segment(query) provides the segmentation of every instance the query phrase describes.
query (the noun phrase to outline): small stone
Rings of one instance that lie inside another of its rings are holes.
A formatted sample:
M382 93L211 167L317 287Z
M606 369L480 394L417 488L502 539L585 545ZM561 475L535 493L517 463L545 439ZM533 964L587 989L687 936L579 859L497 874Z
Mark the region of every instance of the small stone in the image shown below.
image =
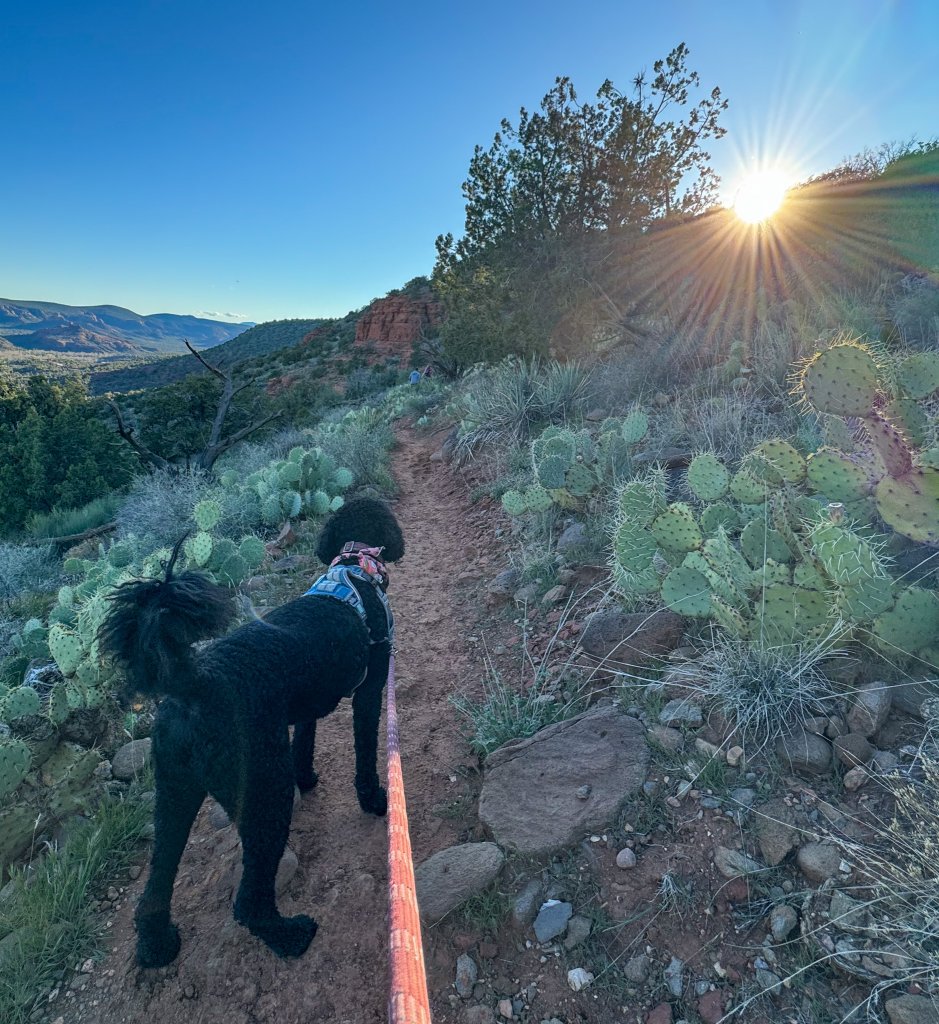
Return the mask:
M684 737L679 730L661 725L653 725L647 732L649 739L669 753L678 753L684 749Z
M694 746L697 753L709 759L712 759L720 756L720 748L716 745L707 741L699 736L694 742Z
M770 928L772 936L777 942L784 942L798 924L798 913L787 904L781 904L773 909L770 915Z
M571 903L551 900L543 904L534 922L534 929L536 937L539 943L546 943L564 932L572 915L572 907Z
M499 1001L498 1006L498 1013L504 1018L510 1020L514 1018L514 1010L512 1000L508 998L504 998Z
M567 929L563 943L565 949L570 950L583 942L589 937L592 927L592 923L589 918L579 915L574 915L568 923Z
M670 994L676 999L681 997L683 990L683 983L684 963L678 958L673 956L668 965L663 972L663 977Z
M847 723L851 732L861 734L866 737L870 737L884 725L889 714L892 702L892 694L889 685L884 682L873 682L861 686L855 691L853 701L847 712Z
M765 992L774 992L779 990L782 984L781 979L773 972L765 968L757 968L756 973L756 981Z
M765 870L763 866L742 852L731 850L720 845L715 848L714 859L715 867L724 877L730 879L757 873Z
M800 848L797 855L797 864L804 875L814 883L819 884L838 875L841 863L841 857L837 850L832 846L816 842L811 842Z
M854 792L866 784L870 777L866 768L862 766L858 766L849 770L844 776L842 782L846 791L850 792Z
M558 604L564 602L567 598L569 593L568 588L562 585L557 585L546 592L542 599L542 604Z
M736 745L731 747L727 750L725 755L728 765L732 767L736 767L742 764L744 757L744 749L741 747Z
M535 919L543 899L544 893L543 887L540 881L535 878L526 883L521 892L517 895L513 904L512 915L513 925L520 930L526 930Z
M630 869L636 866L637 860L635 852L631 849L627 847L619 851L616 858L616 866L622 869Z
M849 733L835 739L833 745L836 756L841 763L849 768L869 764L874 756L874 749L867 739L859 733Z
M630 959L625 965L623 969L623 973L627 980L635 984L640 984L646 981L650 972L651 964L649 957L644 953Z
M208 814L208 818L211 825L214 829L219 830L223 829L230 825L231 821L226 811L218 804L213 802L210 807Z
M886 774L890 772L898 766L900 762L899 757L894 753L890 751L881 751L879 750L874 753L873 763L879 772Z
M142 867L139 865L131 865L128 869L128 875L131 880L135 880L139 878L142 872Z
M152 740L148 737L144 739L133 740L120 747L114 755L111 764L111 771L114 778L120 781L130 781L147 766L150 760Z
M681 725L689 727L697 727L703 725L703 714L700 706L688 698L679 698L668 702L659 714L659 723L666 726Z
M594 981L594 975L583 968L579 967L568 971L567 976L568 985L574 992L578 992L587 987Z
M462 1024L495 1024L496 1019L492 1010L488 1006L477 1005L466 1007L463 1011L462 1020Z
M702 994L697 1003L698 1014L704 1024L716 1024L724 1019L723 994L718 990L713 990Z
M194 984L188 984L184 987L183 992L184 998L189 999L194 999L196 995L196 990Z
M477 980L478 974L477 966L469 955L464 953L457 958L454 985L458 994L464 999L470 999L473 993L473 988Z
M646 1024L672 1024L673 1018L673 1014L671 1005L667 1003L661 1003L652 1009L646 1017Z
M830 768L832 757L831 747L827 741L818 735L802 730L790 736L782 738L776 743L776 753L782 763L801 774L816 775L826 774Z
M589 798L592 788L589 784L585 784L576 789L576 797L581 800L586 800Z

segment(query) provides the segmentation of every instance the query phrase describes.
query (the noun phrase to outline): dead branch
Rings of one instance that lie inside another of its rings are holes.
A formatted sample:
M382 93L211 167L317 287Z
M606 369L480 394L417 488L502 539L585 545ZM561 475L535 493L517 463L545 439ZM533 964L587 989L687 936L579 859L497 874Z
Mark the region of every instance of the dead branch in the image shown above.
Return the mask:
M117 429L119 434L132 448L144 464L155 468L172 471L173 467L170 462L145 447L134 436L134 428L126 425L121 411L115 400L108 398L108 403L114 411L117 423Z

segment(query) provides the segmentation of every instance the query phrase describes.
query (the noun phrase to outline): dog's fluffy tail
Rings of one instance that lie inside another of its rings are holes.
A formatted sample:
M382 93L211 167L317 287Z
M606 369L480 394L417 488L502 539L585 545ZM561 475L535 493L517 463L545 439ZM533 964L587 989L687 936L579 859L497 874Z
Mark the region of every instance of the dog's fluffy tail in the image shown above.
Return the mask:
M111 655L126 671L129 691L154 696L166 694L184 700L198 696L198 680L190 647L195 641L219 635L230 623L235 613L235 606L230 592L200 573L188 571L174 577L170 568L166 579L133 581L121 585L111 597L112 607L99 631L98 638L102 652Z

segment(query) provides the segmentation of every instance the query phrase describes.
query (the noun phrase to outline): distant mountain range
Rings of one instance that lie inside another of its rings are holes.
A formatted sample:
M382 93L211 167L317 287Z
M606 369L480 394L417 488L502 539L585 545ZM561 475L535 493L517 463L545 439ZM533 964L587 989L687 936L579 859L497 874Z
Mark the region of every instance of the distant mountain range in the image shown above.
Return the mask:
M19 349L128 355L179 353L185 351L184 339L200 349L224 343L255 325L250 322L233 324L192 316L163 313L144 315L113 305L73 306L48 302L15 300L0 298L0 339Z

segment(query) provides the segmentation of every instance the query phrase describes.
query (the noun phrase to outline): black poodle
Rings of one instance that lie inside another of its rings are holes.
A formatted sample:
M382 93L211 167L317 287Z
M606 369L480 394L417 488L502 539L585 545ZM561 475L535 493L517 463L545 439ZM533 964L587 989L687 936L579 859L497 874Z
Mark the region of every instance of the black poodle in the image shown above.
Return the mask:
M394 628L384 592L388 582L384 561L398 561L405 552L399 525L384 502L364 498L349 501L326 521L317 543L317 557L336 566L306 594L196 651L193 642L222 633L235 615L232 595L198 572L173 575L173 556L164 580L133 581L119 587L100 633L101 647L125 668L130 691L163 696L153 730L153 756L156 776L155 837L148 883L136 911L138 963L145 968L166 965L177 956L181 940L169 914L173 884L192 823L207 794L211 794L237 825L243 845L243 876L234 906L234 917L280 956L299 956L307 949L318 927L310 916L281 917L275 903L275 875L288 837L295 783L305 792L318 782L313 767L316 721L332 712L343 698L352 695L357 797L363 811L384 816L388 802L376 770L377 735ZM295 724L292 744L287 730Z

